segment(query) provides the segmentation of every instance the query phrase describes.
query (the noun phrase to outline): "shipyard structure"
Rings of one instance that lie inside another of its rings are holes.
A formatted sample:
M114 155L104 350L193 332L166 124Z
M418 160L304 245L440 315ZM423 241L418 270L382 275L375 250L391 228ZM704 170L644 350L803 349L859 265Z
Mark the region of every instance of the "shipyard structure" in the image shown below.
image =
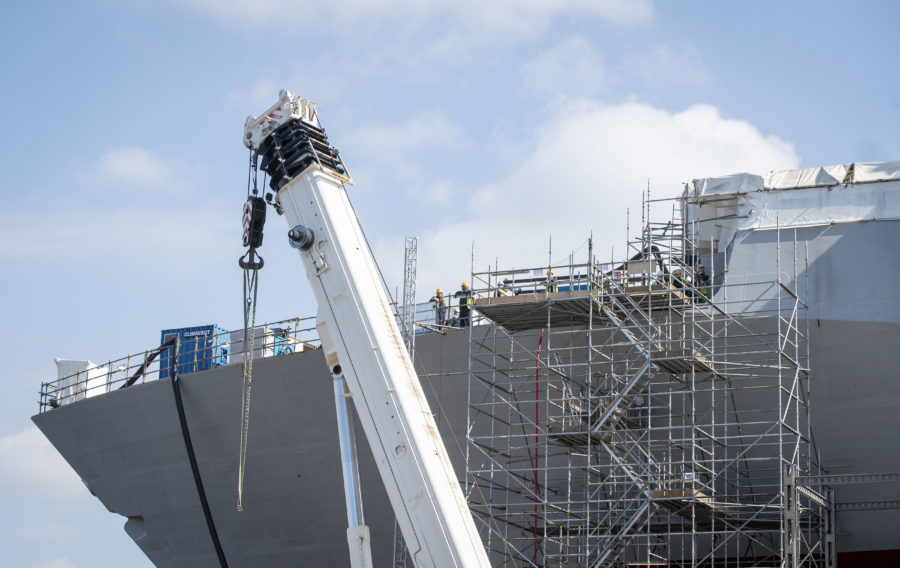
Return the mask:
M900 297L894 285L900 270L892 245L900 235L900 163L858 164L694 180L673 200L645 200L641 226L618 258L603 258L591 242L582 257L514 269L498 265L470 275L473 325L460 327L427 304L414 305L415 242L407 241L405 290L399 318L442 437L493 566L561 568L613 566L846 567L900 562L895 528L900 522L900 449L893 433L900 427L900 392L893 350L900 332ZM212 327L165 331L162 348L99 365L60 361L60 378L42 384L40 411L33 420L108 509L127 518L125 531L157 566L236 566L339 566L349 561L332 381L311 319L261 326L250 350L243 329L228 335ZM359 475L375 566L412 566L372 457L361 439ZM252 416L246 434L242 512L235 508L239 466L238 441L244 427L242 365L251 355L255 362ZM180 394L173 395L173 375L178 377Z

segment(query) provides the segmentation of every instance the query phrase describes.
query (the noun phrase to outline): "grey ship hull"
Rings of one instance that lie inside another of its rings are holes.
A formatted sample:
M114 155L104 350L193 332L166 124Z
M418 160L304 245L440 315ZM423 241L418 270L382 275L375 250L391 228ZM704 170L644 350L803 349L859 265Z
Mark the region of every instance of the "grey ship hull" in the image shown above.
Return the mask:
M183 393L188 423L218 533L231 566L332 566L348 564L345 536L346 523L331 380L320 352L313 351L260 360L255 365L243 513L235 511L241 391L240 366L232 365L183 376ZM900 275L900 263L890 244L900 241L900 221L878 221L797 230L797 242L809 252L809 267L799 278L808 278L812 383L811 392L813 431L824 464L833 474L900 472L900 446L895 437L900 428L900 383L897 379L897 339L900 335L900 302L894 285ZM159 380L79 401L33 417L37 425L110 511L127 517L126 531L157 566L215 566L217 562L185 452L170 381ZM468 349L467 333L455 330L447 335L427 334L417 338L417 366L460 480L464 472ZM896 526L900 526L900 509L841 512L838 516L837 548L842 566L900 563ZM372 530L374 559L377 566L391 565L394 520L369 451L363 443L360 448L366 519ZM776 244L775 232L740 232L729 255L729 279L751 273L763 258L771 258ZM836 502L900 501L898 484L837 487Z
M231 566L335 566L349 563L345 537L346 523L330 375L318 350L261 360L256 363L243 513L235 510L237 478L237 444L240 427L240 368L234 365L184 376L182 388L188 422L215 524ZM215 566L217 562L185 452L170 381L160 380L98 396L33 417L35 422L109 510L129 518L124 528L153 563L160 567ZM900 388L891 372L889 343L900 334L900 323L819 320L812 331L816 364L832 372L819 373L814 392L814 433L827 463L835 473L867 473L900 471L895 434L900 428ZM429 371L424 384L458 474L464 470L467 381L467 339L464 334L420 336L416 349ZM900 560L895 528L900 524L900 510L842 512L838 518L838 552L893 551L891 558ZM393 539L393 515L367 447L360 445L366 519L372 530L374 559L377 566L390 565ZM895 487L850 487L838 489L838 502L900 500ZM864 364L856 364L844 355L849 348Z

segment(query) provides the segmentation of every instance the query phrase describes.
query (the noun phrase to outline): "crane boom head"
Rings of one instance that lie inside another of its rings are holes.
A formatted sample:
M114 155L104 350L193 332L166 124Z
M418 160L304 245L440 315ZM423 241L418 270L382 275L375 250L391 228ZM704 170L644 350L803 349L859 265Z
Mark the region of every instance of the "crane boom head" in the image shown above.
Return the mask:
M332 174L344 183L354 184L337 150L329 144L328 139L319 122L315 102L296 96L288 90L281 90L278 101L258 117L250 115L245 122L244 143L254 155L263 158L259 166L271 177L270 188L276 192L309 167L317 167Z
M318 119L316 108L316 103L302 98L286 90L281 90L279 94L279 100L259 117L252 115L248 116L245 122L244 137L244 145L253 150L258 150L262 142L280 126L290 120L297 119L317 129L321 128Z

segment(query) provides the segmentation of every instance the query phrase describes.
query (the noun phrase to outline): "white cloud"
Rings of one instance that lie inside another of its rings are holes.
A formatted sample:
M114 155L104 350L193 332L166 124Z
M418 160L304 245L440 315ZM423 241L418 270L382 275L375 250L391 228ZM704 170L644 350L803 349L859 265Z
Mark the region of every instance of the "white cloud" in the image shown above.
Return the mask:
M653 20L655 11L651 0L466 0L344 0L336 2L299 3L292 0L262 0L252 3L239 0L191 0L175 4L179 8L185 7L251 33L262 31L303 29L322 34L328 42L341 42L345 49L355 49L364 54L365 65L361 66L352 58L339 63L340 72L356 78L362 74L382 78L390 72L421 77L444 73L435 67L448 66L458 68L485 64L485 55L532 42L546 34L555 21L570 18L605 21L621 27L641 26ZM302 71L306 81L322 82L322 78L310 73L308 63ZM329 54L315 54L311 59L331 58ZM324 68L327 73L333 73L335 64Z
M220 210L173 209L169 203L148 208L132 207L122 209L97 207L59 208L1 213L0 238L14 239L19 245L0 252L0 258L39 258L48 263L78 260L86 261L99 270L96 277L109 268L97 263L106 260L115 264L116 269L166 265L167 270L201 270L237 250L240 230L238 212L230 216Z
M631 53L624 57L622 65L616 69L616 75L624 79L635 79L646 87L653 89L664 89L670 92L676 89L698 90L707 87L713 80L712 74L703 61L701 56L693 47L675 48L665 45L656 45L643 51Z
M440 205L445 205L450 203L450 200L453 195L453 191L450 184L446 182L438 182L425 192L426 198L432 203Z
M190 4L197 10L228 23L256 29L271 26L321 25L330 22L346 26L358 26L368 28L378 24L407 27L417 27L427 23L440 22L450 28L479 29L508 34L525 35L543 27L554 16L565 13L593 16L625 27L645 23L654 17L654 9L650 0L500 0L489 2L477 0L436 0L425 2L418 0L347 0L325 3L298 3L292 0L260 0L250 3L239 0L191 0Z
M252 85L245 89L236 89L226 94L224 100L226 108L240 110L248 115L262 112L271 106L278 98L278 94L286 85L284 77L277 80L268 76L257 78ZM294 93L303 97L304 93Z
M630 52L616 59L608 58L603 51L598 50L590 39L582 36L573 36L539 52L519 67L525 90L533 95L572 98L606 95L624 90L655 93L692 92L701 91L713 82L713 77L699 53L691 47L677 48L661 44Z
M59 556L47 561L40 562L33 564L31 568L77 568L76 564L67 558L62 556Z
M15 531L16 537L24 540L44 542L69 539L76 535L76 529L71 524L55 521L50 521L39 527L30 527L20 528Z
M201 164L193 163L189 164L181 159L167 156L162 156L146 148L135 146L122 146L109 149L102 154L94 164L75 174L76 179L89 187L102 189L113 188L118 192L125 192L130 196L146 195L149 199L157 199L161 196L195 190L198 180L202 180L208 173L208 169Z
M421 289L456 286L469 275L471 243L475 242L477 272L499 259L501 268L537 266L547 263L548 237L552 234L554 262L565 262L570 250L580 248L593 231L595 252L605 261L612 245L619 255L624 251L626 208L631 208L631 228L634 235L640 224L640 199L649 179L653 198L675 197L688 179L733 173L798 167L799 161L792 144L773 136L765 136L747 121L723 118L715 106L697 105L675 114L642 104L605 105L575 100L539 128L536 147L509 176L483 187L470 198L470 210L465 222L444 224L420 237L418 276ZM395 251L400 237L379 239L379 256L390 264L403 256ZM385 274L403 274L398 260L397 265L383 267ZM576 256L575 262L586 262L585 251Z
M0 483L13 493L21 494L26 493L32 498L51 500L74 500L83 499L91 495L77 475L35 426L28 426L22 430L15 433L0 435Z
M120 147L111 149L102 154L95 163L72 175L72 185L84 184L71 195L79 198L49 202L26 201L16 210L0 210L0 238L13 239L18 245L0 252L0 258L39 257L46 261L80 259L95 262L104 258L144 265L164 256L171 268L188 267L218 259L233 242L228 240L230 223L232 235L239 235L239 214L237 204L232 214L222 210L224 203L219 196L204 195L208 168L202 164L189 165L177 158L164 158L149 150L138 147ZM173 199L160 199L179 194L180 203L190 203L191 207L173 207ZM108 188L125 189L114 199L108 199ZM203 255L180 254L187 248L204 251Z
M526 88L540 95L588 96L598 94L604 90L606 75L603 54L596 51L587 39L575 36L567 39L553 47L540 53L534 58L523 64L521 70Z
M438 112L430 111L418 111L401 123L363 126L344 135L341 146L351 147L371 155L378 155L380 161L389 163L395 168L407 169L411 172L415 170L414 161L411 157L416 152L433 152L437 149L450 149L468 144L464 132L459 125Z
M396 154L424 147L449 147L463 142L463 131L459 126L437 111L419 111L400 123L396 124L364 126L345 136L346 141L357 145L363 150L380 154Z
M350 152L358 152L364 155L378 155L378 172L368 172L369 179L384 176L388 171L392 175L405 180L410 180L423 176L419 166L420 158L433 157L439 150L452 153L470 144L462 128L456 123L440 113L431 111L420 111L401 122L394 124L383 124L363 126L343 136L341 144L345 157ZM436 185L429 197L437 201L443 200L446 192ZM428 182L433 186L435 182Z
M119 182L142 185L160 185L172 176L172 165L148 150L140 147L122 147L110 150L104 153L91 173L92 178L114 182Z

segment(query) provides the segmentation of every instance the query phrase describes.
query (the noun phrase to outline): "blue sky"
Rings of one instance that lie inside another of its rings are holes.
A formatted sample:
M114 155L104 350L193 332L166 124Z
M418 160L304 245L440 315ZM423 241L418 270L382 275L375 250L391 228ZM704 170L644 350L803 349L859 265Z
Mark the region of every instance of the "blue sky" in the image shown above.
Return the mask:
M548 237L553 236L554 260L563 260L593 232L598 249L622 248L626 208L636 211L648 182L654 197L674 196L688 179L739 172L900 159L896 23L900 10L895 2L652 2L648 0L454 0L350 0L336 2L205 0L9 3L0 22L1 105L6 135L0 142L5 177L0 222L3 306L4 395L0 401L0 543L4 565L43 568L150 565L121 528L125 520L107 513L30 424L40 382L55 377L54 357L105 360L151 348L161 328L214 323L233 329L240 323L240 212L246 185L247 154L240 141L245 116L267 109L283 87L318 102L321 120L355 177L352 199L392 290L401 283L403 236L419 236L419 288L423 299L436 285L453 290L469 274L474 243L476 265L536 266L546 262ZM304 280L300 264L285 244L283 220L273 216L266 232L259 318L272 321L315 312L310 293L282 285Z

